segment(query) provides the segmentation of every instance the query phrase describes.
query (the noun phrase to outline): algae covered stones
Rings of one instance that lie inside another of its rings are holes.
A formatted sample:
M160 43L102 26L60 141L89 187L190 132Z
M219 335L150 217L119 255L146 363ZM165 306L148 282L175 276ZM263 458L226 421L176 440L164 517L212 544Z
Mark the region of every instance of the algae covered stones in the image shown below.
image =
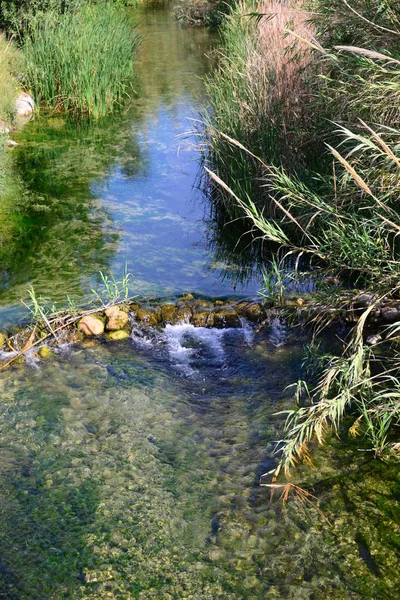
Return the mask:
M86 315L79 321L78 326L79 330L83 333L88 336L96 335L100 335L104 333L105 326L103 320L99 316L93 315Z
M111 331L107 333L107 339L111 341L120 341L125 339L129 339L130 335L127 330L114 330L116 331Z

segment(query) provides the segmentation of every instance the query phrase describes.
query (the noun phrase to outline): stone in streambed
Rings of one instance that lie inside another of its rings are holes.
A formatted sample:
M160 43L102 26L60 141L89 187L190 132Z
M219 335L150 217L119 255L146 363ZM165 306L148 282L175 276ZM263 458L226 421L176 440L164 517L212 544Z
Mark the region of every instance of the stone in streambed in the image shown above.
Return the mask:
M54 354L53 352L48 346L44 345L45 346L40 347L38 351L38 356L39 354L40 358L44 359L48 358Z
M214 327L221 328L237 328L241 327L239 316L235 312L231 310L219 310L214 313Z
M99 317L95 315L86 315L79 321L78 325L78 329L87 336L100 335L104 333L105 326L103 320Z
M116 331L124 329L127 325L129 321L129 317L127 313L122 310L117 306L112 306L104 310L106 317L107 315L106 328L107 331Z
M122 340L127 339L130 337L129 333L125 330L115 330L108 333L107 334L107 339L111 341L118 341Z
M158 322L156 314L152 311L148 309L140 309L135 312L136 320L140 322L144 325L150 326L154 326L158 324Z
M0 333L0 348L3 347L6 341L6 338L4 334Z
M250 321L255 323L260 321L262 317L262 310L260 306L257 302L240 302L235 306L236 312L246 318Z
M373 334L367 337L366 342L367 345L372 346L373 346L381 342L382 340L382 336L378 333L374 334Z
M160 307L160 315L161 319L164 324L173 324L176 320L176 308L174 304L170 303L169 304L165 304Z
M386 323L394 323L400 321L400 305L397 305L393 306L387 306L382 308L381 311L381 316L382 320Z
M190 319L190 323L196 327L208 327L212 326L214 318L213 314L209 312L205 311L202 311L198 312L194 312Z

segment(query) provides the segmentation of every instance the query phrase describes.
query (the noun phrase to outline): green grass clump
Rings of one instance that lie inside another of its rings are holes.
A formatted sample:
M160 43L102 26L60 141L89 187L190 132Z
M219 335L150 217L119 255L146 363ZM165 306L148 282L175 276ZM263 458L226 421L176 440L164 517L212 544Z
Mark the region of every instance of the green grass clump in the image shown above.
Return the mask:
M0 33L0 119L7 121L12 120L15 112L15 101L18 91L17 74L20 69L22 62L22 57L11 42L7 41L4 35Z
M129 94L134 68L134 54L138 44L138 36L132 24L123 12L109 3L97 5L87 5L77 12L68 12L60 16L54 12L48 12L40 19L34 20L25 39L23 48L26 59L28 82L37 99L54 108L75 113L86 114L94 118L102 117Z

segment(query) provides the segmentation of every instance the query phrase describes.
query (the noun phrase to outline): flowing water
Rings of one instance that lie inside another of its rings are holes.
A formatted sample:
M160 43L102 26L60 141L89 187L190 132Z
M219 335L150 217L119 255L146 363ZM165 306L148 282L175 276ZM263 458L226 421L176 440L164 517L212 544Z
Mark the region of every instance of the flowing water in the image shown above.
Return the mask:
M286 388L300 377L306 334L285 325L277 316L261 333L244 321L242 328L221 330L197 328L184 323L161 330L134 328L131 339L114 344L88 342L80 347L63 347L49 360L14 367L0 375L0 597L11 600L106 599L118 598L211 600L218 599L395 599L400 588L400 485L397 466L381 464L363 449L363 441L340 446L335 440L315 454L315 469L298 468L295 477L313 489L321 512L291 500L285 506L260 485L260 476L275 467L273 448L282 435L284 416L275 413L292 407L292 392ZM127 261L139 295L176 296L186 291L208 296L253 296L259 283L250 274L235 279L236 261L219 262L207 240L207 208L194 186L197 172L195 138L182 139L204 98L201 78L212 66L216 38L204 30L182 29L163 8L135 11L144 38L138 63L137 96L123 111L97 124L70 122L59 115L41 116L18 133L19 147L12 154L13 193L20 201L3 206L2 238L10 234L9 243L2 246L1 327L17 323L22 316L16 302L31 282L42 293L62 302L67 294L82 298L93 284L99 268L121 274Z

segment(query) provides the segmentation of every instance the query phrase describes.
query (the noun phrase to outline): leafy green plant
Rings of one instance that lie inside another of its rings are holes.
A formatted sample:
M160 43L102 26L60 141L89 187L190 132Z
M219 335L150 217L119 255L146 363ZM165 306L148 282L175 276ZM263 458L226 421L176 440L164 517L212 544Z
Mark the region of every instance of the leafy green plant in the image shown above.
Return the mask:
M110 304L115 304L123 300L127 300L130 296L131 285L133 281L133 275L125 270L125 272L120 280L116 279L113 274L109 275L100 272L101 285L99 290L92 289L95 299L103 305Z

